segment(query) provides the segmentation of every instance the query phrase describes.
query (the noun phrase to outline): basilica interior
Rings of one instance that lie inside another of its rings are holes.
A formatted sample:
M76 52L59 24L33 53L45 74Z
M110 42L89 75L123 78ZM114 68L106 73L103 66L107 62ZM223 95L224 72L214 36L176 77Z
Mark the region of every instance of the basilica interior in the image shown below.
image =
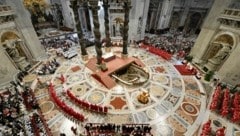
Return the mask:
M240 61L238 60L240 51L239 43L240 29L240 0L235 0L0 0L0 136L183 136L240 136Z

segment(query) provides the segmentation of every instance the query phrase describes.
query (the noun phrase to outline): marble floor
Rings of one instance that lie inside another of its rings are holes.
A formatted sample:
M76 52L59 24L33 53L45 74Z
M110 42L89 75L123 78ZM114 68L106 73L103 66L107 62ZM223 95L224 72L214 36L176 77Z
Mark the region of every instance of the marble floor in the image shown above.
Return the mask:
M87 116L87 121L83 123L77 124L62 113L50 98L47 88L36 83L37 76L33 74L28 75L24 80L31 85L33 89L44 116L54 136L59 136L60 133L64 133L68 136L72 136L74 135L71 129L72 126L77 127L77 133L85 135L85 131L83 125L88 122L97 123L149 123L152 127L152 134L155 136L178 136L183 135L188 136L199 135L201 128L201 124L209 119L220 121L221 126L226 126L226 135L229 136L239 135L240 130L239 126L231 124L230 122L209 111L206 95L202 95L200 92L205 91L200 81L193 76L184 76L180 75L173 65L177 62L176 60L166 61L160 57L152 54L142 49L129 47L128 50L129 56L134 56L140 58L145 65L144 69L149 72L150 76L149 81L141 86L135 87L131 87L120 84L109 90L93 78L89 69L84 66L88 62L83 60L82 61L79 48L79 55L69 60L57 56L57 61L61 63L61 65L53 75L38 76L43 83L51 81L55 86L57 93L68 105L81 111L86 118ZM67 89L68 89L78 98L88 101L89 103L105 105L109 108L109 113L106 115L101 115L87 111L81 109L65 96L62 92ZM150 101L146 104L139 103L136 96L143 90L150 91ZM87 50L90 58L95 56L95 48L90 46ZM114 47L111 50L114 54L120 56L122 48ZM66 81L63 85L58 78L62 74L66 77ZM76 70L71 69L77 66L80 68ZM220 126L211 126L215 129ZM53 53L51 58L55 57ZM118 101L116 106L115 101ZM103 54L105 53L103 49Z

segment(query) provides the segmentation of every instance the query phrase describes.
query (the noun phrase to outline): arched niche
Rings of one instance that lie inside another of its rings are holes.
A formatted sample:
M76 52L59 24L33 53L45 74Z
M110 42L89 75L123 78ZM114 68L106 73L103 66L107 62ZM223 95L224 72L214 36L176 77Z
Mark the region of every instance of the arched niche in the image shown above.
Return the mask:
M21 40L20 38L15 32L11 31L6 31L8 32L4 32L1 36L1 42L4 48L6 48L6 44L9 42L17 42ZM18 45L17 47L16 45L16 49L18 50L20 56L26 56L22 48L20 48L22 47Z
M200 21L202 17L201 13L197 12L193 13L190 17L189 27L190 29L197 28L195 27L199 24L199 20Z
M204 66L203 70L206 71L210 71L208 70L214 71L218 70L221 65L225 62L230 55L232 51L236 46L237 40L238 40L236 36L232 33L228 32L221 32L216 35L215 36L209 45L209 47L205 54L203 59L206 60L207 63Z
M124 20L122 17L118 17L114 18L112 23L113 25L113 34L114 38L116 36L121 36L121 30L123 26Z
M223 31L218 33L214 36L214 37L209 44L207 52L204 55L204 56L203 60L207 60L211 58L221 49L222 45L228 45L232 47L232 51L235 48L238 42L238 37L232 33L231 32L227 32Z
M25 54L26 48L22 46L24 46L24 42L17 33L18 32L12 31L4 31L6 32L2 32L0 36L0 39L2 47L0 48L4 48L6 52L12 61L17 67L18 69L25 70L30 67L30 63L26 60L26 52Z
M195 31L199 28L202 18L202 14L198 12L192 12L188 17L187 21L185 25L185 30L184 30L186 34L191 34L195 33Z

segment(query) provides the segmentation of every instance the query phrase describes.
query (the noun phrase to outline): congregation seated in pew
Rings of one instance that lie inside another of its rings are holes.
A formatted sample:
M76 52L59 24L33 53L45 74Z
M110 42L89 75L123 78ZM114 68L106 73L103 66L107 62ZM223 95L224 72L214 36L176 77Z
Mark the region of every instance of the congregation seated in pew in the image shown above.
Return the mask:
M37 69L36 72L39 76L40 75L53 74L57 68L58 67L60 66L60 63L55 60L57 59L52 59L54 60L48 61L40 66L41 67Z

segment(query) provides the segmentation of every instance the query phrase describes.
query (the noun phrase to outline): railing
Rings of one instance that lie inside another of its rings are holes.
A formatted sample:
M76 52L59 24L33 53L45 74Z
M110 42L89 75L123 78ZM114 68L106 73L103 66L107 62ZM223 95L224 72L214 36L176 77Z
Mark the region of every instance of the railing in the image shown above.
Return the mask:
M134 64L132 64L127 68L135 69L133 70L137 73L136 74L128 73L128 76L136 77L134 78L129 80L125 80L118 76L114 74L111 75L112 77L121 82L124 84L132 86L133 85L141 85L147 82L149 78L149 73L145 71L140 67Z
M0 28L3 29L10 27L11 27L15 26L14 21L14 17L13 15L15 14L11 7L6 5L0 5Z
M238 9L225 9L221 15L220 14L220 18L226 18L232 20L240 20L240 10Z
M12 8L10 6L6 5L0 5L0 16L3 16L10 15L14 14L14 10L12 10Z
M5 11L7 11L12 10L10 6L4 5L0 5L0 12Z

